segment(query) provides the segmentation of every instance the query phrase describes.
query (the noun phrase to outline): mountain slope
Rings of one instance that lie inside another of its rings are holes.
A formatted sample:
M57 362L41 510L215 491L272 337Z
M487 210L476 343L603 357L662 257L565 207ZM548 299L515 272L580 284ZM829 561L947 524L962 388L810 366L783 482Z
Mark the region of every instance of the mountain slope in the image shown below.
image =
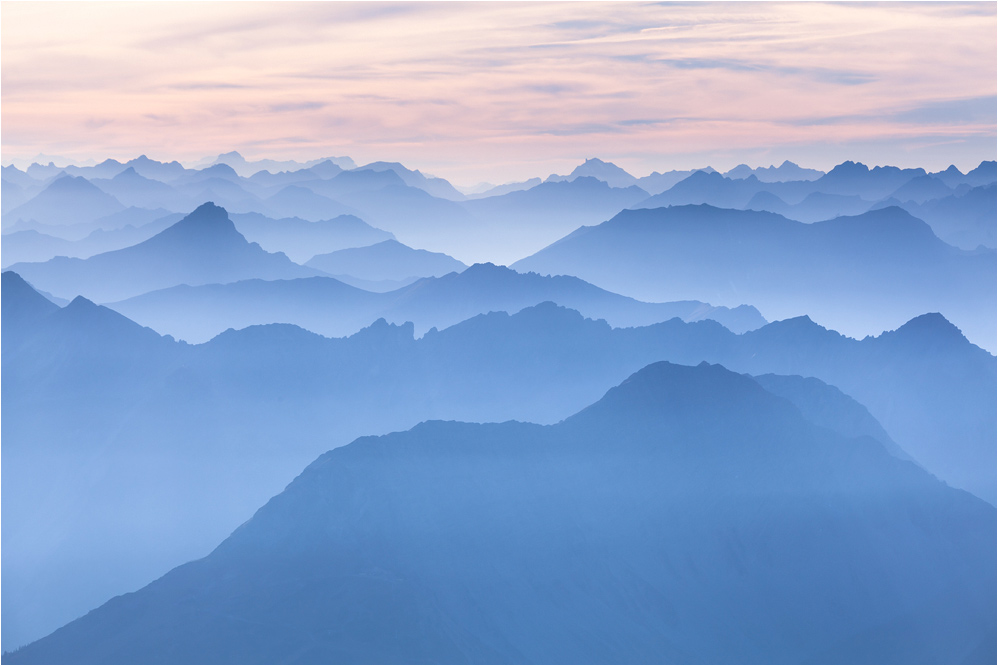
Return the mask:
M671 300L681 296L729 306L748 301L775 320L805 313L853 336L860 336L892 328L901 322L926 312L942 312L977 344L995 350L996 257L994 251L963 252L941 242L924 222L895 207L805 225L770 213L719 209L703 205L624 211L603 225L581 228L534 255L513 264L514 269L545 274L571 274L609 290L644 300Z
M366 280L402 280L413 277L437 277L453 272L463 271L468 266L445 254L410 248L394 240L387 240L368 246L344 249L324 254L317 254L307 261L305 265L332 275L347 275Z
M476 315L493 311L515 312L548 300L577 310L589 317L605 319L615 326L645 325L677 317L689 321L713 319L740 333L766 324L754 307L719 308L697 301L646 303L613 294L569 276L544 277L534 274L523 274L490 264L477 264L460 273L422 279L410 285L384 293L374 293L351 287L331 277L265 282L260 280L242 281L223 285L179 286L142 295L111 304L113 308L140 323L190 342L203 342L229 328L243 328L254 324L291 323L330 337L350 335L380 317L398 324L413 322L418 336L433 328L445 328Z
M313 256L348 248L366 246L395 238L392 234L369 225L359 218L351 215L342 215L331 219L312 222L298 218L271 219L256 213L234 214L230 216L237 229L247 240L258 244L269 252L282 252L297 263L304 263Z
M281 254L269 254L255 244L248 243L236 230L224 209L207 202L185 218L156 235L134 246L81 259L58 257L46 262L34 264L15 264L10 268L41 289L68 298L81 294L95 301L113 301L180 284L200 284L226 282L252 278L275 279L301 277L319 274L315 270L298 266Z
M995 639L995 510L982 502L945 486L909 463L892 458L872 439L847 439L811 425L794 407L750 379L706 363L694 368L657 363L636 373L593 405L554 427L427 422L408 432L360 440L322 456L208 557L177 569L135 594L120 597L33 645L5 657L9 663L103 662L508 663L827 662L959 662Z
M582 176L570 181L546 182L526 190L520 190L501 195L465 201L462 205L482 223L476 231L477 237L468 240L474 243L478 256L488 256L490 261L508 263L555 240L582 224L594 224L608 219L623 209L647 198L647 192L636 186L617 188L591 176Z
M84 178L64 175L55 179L33 198L6 213L3 217L4 227L10 226L19 221L32 221L49 225L68 225L89 222L93 220L122 210L124 206L112 196L102 191Z
M204 555L318 453L361 436L406 429L425 419L558 421L598 399L607 388L647 364L664 359L689 364L708 361L753 374L773 373L821 378L862 403L900 446L929 471L994 503L996 370L995 357L972 345L936 315L917 320L895 332L864 340L847 339L804 318L778 322L739 336L712 321L685 323L675 319L651 326L616 329L547 302L512 315L496 311L414 339L413 325L393 326L382 320L347 339L327 339L288 325L257 326L221 334L205 345L189 346L162 339L107 310L78 302L75 312L104 314L99 317L68 317L66 327L27 321L12 332L18 318L8 309L21 301L3 294L3 510L5 585L3 589L4 645L17 645L41 636L112 595L134 589L170 566ZM841 433L878 435L831 389L817 384L818 396L803 412L842 414ZM37 294L29 294L43 309L54 312ZM105 317L120 334L109 335ZM793 387L803 398L813 394Z

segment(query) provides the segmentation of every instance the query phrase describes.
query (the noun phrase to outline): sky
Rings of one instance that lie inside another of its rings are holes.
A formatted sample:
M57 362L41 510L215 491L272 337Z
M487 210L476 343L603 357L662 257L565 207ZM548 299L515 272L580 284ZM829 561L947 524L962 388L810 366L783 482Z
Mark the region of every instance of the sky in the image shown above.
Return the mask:
M673 169L776 165L786 159L824 171L845 160L938 170L953 164L965 171L996 156L998 53L996 3L489 3L163 2L159 3L0 2L0 158L5 165L45 155L76 161L148 157L189 163L235 149L249 159L307 159L347 155L361 164L377 160L396 161L466 186L484 181L498 183L568 171L591 156L612 161L638 176Z

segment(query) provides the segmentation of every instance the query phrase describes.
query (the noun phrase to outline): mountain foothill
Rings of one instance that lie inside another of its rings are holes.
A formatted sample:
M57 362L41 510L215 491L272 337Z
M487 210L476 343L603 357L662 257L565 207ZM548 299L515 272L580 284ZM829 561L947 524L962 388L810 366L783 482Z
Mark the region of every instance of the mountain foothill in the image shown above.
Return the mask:
M466 189L397 162L251 160L231 151L190 166L151 159L3 168L0 220L2 396L2 661L15 663L995 663L996 534L996 163L937 171L845 162L826 172L793 164L668 170L637 178L611 162L591 157L568 173Z

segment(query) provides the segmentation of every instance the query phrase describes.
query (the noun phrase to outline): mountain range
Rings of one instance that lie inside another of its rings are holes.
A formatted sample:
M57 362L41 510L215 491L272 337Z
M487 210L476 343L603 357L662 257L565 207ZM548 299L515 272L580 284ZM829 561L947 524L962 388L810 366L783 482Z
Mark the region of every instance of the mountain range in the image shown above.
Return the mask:
M427 277L438 277L453 272L462 272L467 266L446 254L411 248L391 239L366 246L341 249L326 254L316 254L304 264L334 276L343 275L371 281L402 281L410 278Z
M362 435L404 430L425 419L555 422L584 407L637 369L661 359L690 364L707 360L743 373L814 376L847 394L818 383L818 394L794 384L781 392L819 423L835 422L846 435L867 434L891 447L868 420L874 417L905 454L942 479L994 503L996 358L972 345L939 315L921 317L891 333L857 342L802 319L777 322L738 336L711 320L685 324L677 319L651 326L617 329L548 303L511 315L493 312L414 339L413 325L393 326L382 320L346 339L326 339L292 326L270 325L225 332L206 344L191 346L164 338L82 298L58 309L9 271L3 275L3 496L5 645L16 645L45 634L113 595L136 588L172 566L202 556L318 453Z
M2 169L2 267L0 303L1 397L2 662L485 662L994 663L998 404L995 162L934 172L845 162L826 173L795 165L671 171L640 177L595 157L560 175L464 189L397 162L247 160L233 151L189 166L142 157L59 167L52 161Z
M445 328L476 315L496 311L512 313L548 300L619 327L646 325L678 317L689 322L711 318L737 332L754 329L767 323L752 306L742 305L731 309L694 301L647 303L613 294L570 276L543 277L536 274L524 274L490 264L477 264L465 270L423 279L392 291L376 293L353 287L340 280L326 277L275 281L253 280L198 286L181 285L108 304L111 308L141 324L192 343L204 342L230 328L238 329L257 324L291 323L328 337L349 336L379 318L398 324L414 322L416 335L421 336L432 328ZM340 270L332 266L310 262L313 267ZM371 250L359 248L369 256Z
M201 206L185 218L149 239L130 247L100 254L85 259L58 257L42 263L18 263L10 267L38 288L67 299L83 294L94 301L113 301L180 284L199 284L231 282L251 278L282 279L320 275L319 271L295 264L282 254L267 253L256 244L247 242L229 219L225 210L209 202Z
M996 333L996 258L994 250L961 251L940 241L924 223L896 206L812 224L802 224L771 213L688 205L624 211L601 225L581 228L541 251L512 265L515 270L574 275L613 292L648 301L692 298L722 305L753 303L769 320L807 314L851 335L861 336L893 327L923 312L942 312L976 343L994 352Z
M375 228L354 215L343 215L327 220L310 221L299 218L272 219L257 213L231 214L230 216L236 228L249 242L258 244L268 252L281 252L297 263L304 264L314 256L348 248L367 246L394 239L391 233Z
M659 362L636 372L594 404L554 426L428 422L406 432L358 441L322 455L207 557L180 567L134 594L119 597L34 644L4 656L6 662L337 663L701 663L894 663L977 662L995 657L995 508L890 455L874 438L849 438L809 422L800 411L753 380L716 365L682 366Z

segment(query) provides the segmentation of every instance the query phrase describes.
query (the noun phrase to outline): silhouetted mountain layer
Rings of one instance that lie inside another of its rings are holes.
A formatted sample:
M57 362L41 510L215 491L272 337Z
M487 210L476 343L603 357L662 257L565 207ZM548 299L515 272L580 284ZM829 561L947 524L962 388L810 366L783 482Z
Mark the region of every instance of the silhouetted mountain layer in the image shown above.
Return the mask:
M344 215L331 219L312 222L298 218L271 219L255 213L229 215L237 229L248 241L256 243L269 252L282 252L297 263L304 263L317 254L322 254L348 248L367 246L395 238L391 233L372 227L356 216Z
M931 472L994 503L996 371L994 357L971 345L939 315L919 318L895 332L856 342L802 319L774 323L739 337L712 321L687 324L675 320L647 327L616 329L547 303L515 314L490 313L414 340L413 326L393 326L381 321L347 339L326 339L291 326L270 325L226 332L205 345L189 346L162 339L130 323L130 337L112 336L107 330L124 330L118 314L78 302L75 311L101 316L69 317L65 307L48 318L10 328L19 319L7 309L20 301L3 293L3 440L4 644L17 645L46 633L111 596L135 588L167 568L203 555L319 452L367 433L380 434L411 427L425 418L554 423L597 399L609 387L648 363L664 359L682 363L721 362L739 372L817 376L861 402L903 449ZM810 389L793 387L790 396L807 414L842 413L843 433L877 435L854 410L842 410L843 397L831 388L824 399L807 404ZM34 304L52 313L50 305L39 298Z
M66 298L84 295L96 301L113 301L180 284L223 283L252 278L275 279L311 276L320 272L293 263L284 255L267 253L255 244L249 243L239 234L223 209L208 202L168 229L136 245L84 259L57 257L47 262L14 264L10 267L38 288Z
M543 277L536 274L523 274L490 264L477 264L462 272L421 280L391 292L373 293L354 288L335 279L322 277L274 281L252 280L222 285L178 286L113 303L109 306L140 323L192 343L203 342L230 328L237 329L256 324L291 323L330 337L350 335L379 318L398 324L414 322L417 336L432 328L445 328L476 315L493 311L513 312L549 300L593 318L601 318L618 327L646 325L678 317L689 322L711 318L739 333L767 323L753 307L744 305L734 308L718 308L695 300L666 303L644 303L599 289L581 280L569 276ZM339 267L322 265L331 273Z
M975 343L994 351L996 332L996 254L992 251L965 252L941 242L925 223L894 207L813 224L801 224L771 213L719 209L705 205L624 211L603 225L581 228L534 255L513 264L514 269L545 274L571 274L612 291L644 300L663 301L684 297L725 305L750 302L769 318L783 318L806 313L852 335L860 336L890 328L923 312L943 312Z
M454 201L460 201L466 198L445 179L426 175L417 170L411 170L396 162L387 162L379 161L359 167L360 170L391 171L398 175L406 185L423 190L436 197Z
M394 240L387 240L367 246L344 249L324 254L317 254L307 261L306 265L331 275L346 274L362 279L375 281L386 280L402 280L412 277L438 277L453 272L463 271L468 266L445 254L410 248Z
M328 163L336 168L337 172L343 169L349 169L356 168L353 160L347 156L321 158L302 163L292 160L280 161L267 159L254 161L249 161L236 151L232 151L219 155L211 164L226 164L242 176L247 177L258 174L262 171L277 173L283 171L295 171L312 168ZM331 175L327 173L324 177Z
M482 223L464 243L474 248L477 256L487 256L491 262L507 263L521 257L533 247L540 248L552 242L582 224L593 224L607 219L623 209L647 198L647 192L636 186L615 188L591 176L582 176L569 181L546 182L529 189L496 196L466 201L462 205Z
M993 182L987 185L975 187L963 193L926 201L920 204L909 202L894 202L916 217L925 220L932 228L936 235L949 244L967 250L972 250L982 246L993 249L997 246L995 221L998 217L998 194L996 194L996 184Z
M131 246L144 241L162 231L183 217L176 214L166 216L154 221L137 226L128 225L108 230L101 228L95 229L80 240L70 240L42 233L33 229L4 234L2 238L2 264L4 268L17 263L28 262L45 262L57 256L85 258L98 254Z
M845 215L858 215L874 207L879 208L909 202L916 205L954 195L961 195L972 185L987 185L994 180L979 183L990 173L986 162L966 176L954 168L938 174L926 174L923 169L899 169L895 167L875 167L871 169L861 163L845 162L826 174L815 172L819 176L796 179L775 179L763 170L752 170L742 165L722 175L711 170L697 171L647 200L635 204L633 208L651 208L679 205L704 204L725 208L768 210L802 222L813 222Z
M957 663L973 658L983 645L995 650L995 508L949 488L913 465L890 456L873 438L845 438L807 421L801 412L751 379L716 366L685 367L659 362L636 373L593 405L555 426L426 422L407 432L360 440L322 456L207 557L179 568L136 593L117 598L52 635L4 658L11 663L101 662L242 663L673 663Z
M638 179L620 167L610 162L606 162L597 158L586 159L584 163L573 170L566 180L573 180L579 177L593 177L606 183L614 188L625 188L638 185Z
M301 185L289 185L265 201L266 209L273 211L278 217L296 217L310 221L326 220L345 215L353 215L356 211L330 198L316 193Z
M754 175L759 181L766 182L804 181L817 179L824 175L823 171L807 168L803 168L786 159L779 167L774 166L751 168L744 164L739 165L724 174L727 178L747 178Z
M19 221L40 223L50 225L66 225L89 222L93 220L122 210L124 206L112 196L102 191L84 178L65 175L54 180L36 196L6 213L3 217L4 227L9 227Z
M792 205L787 204L780 198L768 191L762 190L753 196L742 208L749 210L769 211L800 222L811 223L829 219L837 216L862 214L875 207L873 203L856 196L851 196L813 192L809 194L799 203Z
M130 206L150 208L164 208L174 211L192 210L192 200L173 187L160 181L142 176L132 167L128 167L111 178L107 179L94 179L93 184L112 195L126 206Z

